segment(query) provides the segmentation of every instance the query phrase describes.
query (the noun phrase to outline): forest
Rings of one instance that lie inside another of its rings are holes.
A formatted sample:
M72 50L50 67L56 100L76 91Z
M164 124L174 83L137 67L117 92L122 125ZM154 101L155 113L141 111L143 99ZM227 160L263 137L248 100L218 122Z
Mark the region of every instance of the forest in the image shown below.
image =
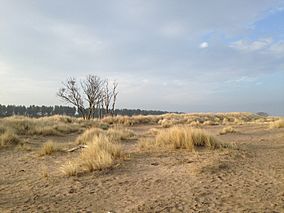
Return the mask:
M43 106L45 105L40 106L32 105L28 106L20 105L19 106L15 105L1 105L0 103L0 117L6 117L16 115L22 116L37 117L47 116L58 115L65 115L75 117L79 117L80 115L77 111L75 107L57 105L53 106ZM130 109L115 109L115 115L125 115L129 116L136 115L160 115L168 113L167 111L152 110ZM95 113L96 116L99 113Z

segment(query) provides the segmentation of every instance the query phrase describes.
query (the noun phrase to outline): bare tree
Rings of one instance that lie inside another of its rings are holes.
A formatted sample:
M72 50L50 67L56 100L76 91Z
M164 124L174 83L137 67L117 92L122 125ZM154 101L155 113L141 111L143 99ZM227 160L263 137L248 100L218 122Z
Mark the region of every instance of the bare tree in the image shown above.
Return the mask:
M118 95L117 88L118 85L115 81L112 88L109 87L109 80L103 80L99 77L94 75L88 75L85 80L81 81L80 87L77 86L76 78L71 78L67 79L66 83L63 83L63 87L59 89L57 96L67 103L69 103L75 106L77 110L77 112L81 114L84 119L89 119L94 118L96 112L98 113L98 117L101 118L106 114L108 115L111 112L112 115L114 115L115 106L117 98L117 93ZM112 110L109 109L112 104Z
M109 87L109 82L110 81L106 80L104 85L103 92L103 102L105 110L106 115L109 115L110 111L110 106L113 95L113 93Z
M113 100L112 105L112 116L114 116L115 110L115 105L117 100L118 90L117 92L118 83L115 81L113 82L112 95Z
M75 78L70 78L66 81L68 82L63 83L63 85L64 87L59 89L57 96L67 103L70 103L76 107L78 112L81 114L84 119L86 119L84 104L84 102L81 94L80 93L80 89L77 87L76 80Z
M88 75L85 81L82 81L81 84L83 91L85 95L85 99L88 103L88 107L87 111L86 118L89 119L93 118L94 116L95 111L99 102L101 102L100 97L101 97L103 81L97 76L92 75Z

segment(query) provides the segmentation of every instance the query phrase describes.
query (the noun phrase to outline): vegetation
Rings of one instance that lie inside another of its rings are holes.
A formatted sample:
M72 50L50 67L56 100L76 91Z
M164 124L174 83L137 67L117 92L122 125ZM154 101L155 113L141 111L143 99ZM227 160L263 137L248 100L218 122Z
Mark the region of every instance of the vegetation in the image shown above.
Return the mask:
M51 140L43 144L39 152L40 156L49 155L50 155L56 151L60 150L59 149L57 145L52 141Z
M65 102L74 106L79 114L85 119L89 120L96 117L94 113L98 112L98 117L101 118L106 115L114 115L115 107L118 93L117 88L118 84L114 81L110 87L108 80L103 80L99 77L94 75L88 75L85 80L83 80L79 84L75 78L70 78L64 83L62 88L60 88L57 94L58 97Z
M63 165L62 165L60 169L65 176L76 176L78 173L79 166L77 165L75 161L68 161L68 162Z
M18 115L19 116L38 117L44 116L61 115L72 116L76 116L76 109L75 107L61 106L56 106L58 105L52 106L38 106L32 105L27 107L25 106L21 106L9 105L5 106L0 104L0 117L5 117Z
M230 133L236 133L237 131L231 126L226 126L228 127L224 127L220 132L220 135L224 135Z
M221 147L226 147L229 145L224 144L219 141L214 137L204 131L200 129L194 129L189 127L181 126L175 126L165 130L161 130L156 136L154 140L148 140L144 138L139 144L140 148L143 149L161 148L168 149L186 149L193 152L196 148L201 147L212 149L223 148Z
M284 128L284 119L280 119L278 120L277 120L273 122L270 123L270 128Z
M121 146L109 137L105 135L99 135L97 136L85 138L89 141L85 141L87 146L82 150L79 158L73 161L70 161L61 167L61 169L65 175L70 176L76 175L79 172L83 172L87 171L90 172L95 170L99 170L107 168L111 166L115 160L121 156Z
M117 144L110 140L108 137L104 136L97 136L99 137L94 137L91 143L88 143L88 146L81 153L80 158L80 162L83 168L87 169L87 171L91 171L95 170L102 169L109 167L112 165L114 159L118 158L121 154L121 147Z
M106 134L115 141L124 140L132 139L135 138L135 133L131 130L118 126L116 126L108 130Z
M91 141L92 141L93 138L102 134L103 134L103 130L102 130L98 128L94 127L95 128L92 128L85 130L83 134L79 135L76 140L76 143L79 144L86 144Z
M103 135L108 137L112 140L115 141L125 140L134 138L135 136L134 132L128 129L118 126L114 126L114 127L104 131L104 130L95 127L85 130L85 132L77 137L76 142L78 144L86 144L90 141L95 137Z
M5 105L1 105L0 103L0 117L18 116L37 117L60 115L61 115L73 117L78 117L77 111L75 107L63 106L37 106L33 105L26 107L27 106ZM114 115L128 116L139 115L160 115L168 113L169 112L163 111L151 110L129 109L115 109L114 111ZM94 114L97 118L100 112L97 110L95 110ZM103 112L104 115L107 112Z
M32 118L20 116L14 116L0 119L0 125L2 129L10 130L18 135L41 135L45 136L67 134L80 131L83 127L87 125L88 127L92 123L87 123L77 119L65 116L60 116L56 115L58 116L54 116L39 118Z
M4 147L10 145L14 145L18 144L18 143L20 140L16 134L9 130L5 131L3 130L4 129L0 130L0 147Z

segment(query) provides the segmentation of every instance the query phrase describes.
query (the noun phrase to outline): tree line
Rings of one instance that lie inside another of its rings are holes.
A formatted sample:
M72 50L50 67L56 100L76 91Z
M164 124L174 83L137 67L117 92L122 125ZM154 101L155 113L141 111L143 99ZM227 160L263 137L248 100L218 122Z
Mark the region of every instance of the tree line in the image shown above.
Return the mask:
M16 115L22 116L37 117L47 116L58 115L65 115L75 117L80 117L80 114L77 113L76 107L64 106L54 105L56 106L40 106L32 105L28 106L18 105L20 106L12 105L1 105L0 103L0 117L6 117ZM153 110L130 109L129 109L115 109L114 111L114 115L124 115L128 116L139 115L159 115L167 113L169 113L165 111ZM99 113L95 111L95 113L97 119Z

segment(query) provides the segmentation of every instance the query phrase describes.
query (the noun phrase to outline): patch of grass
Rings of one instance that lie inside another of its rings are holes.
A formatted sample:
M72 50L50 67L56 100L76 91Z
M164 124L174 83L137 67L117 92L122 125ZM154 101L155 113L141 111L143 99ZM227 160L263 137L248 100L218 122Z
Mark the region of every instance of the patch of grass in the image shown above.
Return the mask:
M62 165L60 169L65 176L76 176L78 173L78 164L74 161L68 161L68 162L63 165Z
M284 119L280 119L276 121L270 123L270 128L284 128Z
M21 151L32 151L32 146L28 144L30 142L26 139L22 141L21 141L18 146L17 149Z
M78 119L65 116L56 116L37 118L32 118L21 116L13 116L1 119L0 120L1 126L5 126L5 127L10 129L19 135L41 135L45 136L67 134L75 132L80 131L82 127L84 127L85 123ZM92 121L87 121L90 122Z
M99 129L100 128L104 130L108 130L110 126L108 124L104 123L100 123L99 125Z
M114 161L121 156L121 146L109 137L100 133L99 135L93 135L92 137L88 137L88 141L85 140L86 144L86 148L81 151L80 156L76 160L67 162L66 164L61 167L62 172L67 176L72 176L76 175L81 172L91 172L95 170L99 170L111 167Z
M168 128L174 125L174 122L171 120L165 119L163 119L159 121L158 124L159 124L164 128Z
M122 140L126 140L135 138L135 133L131 130L121 127L117 126L116 126L114 128L108 129L107 133L106 133L112 140L117 141Z
M99 136L99 135L103 134L103 130L102 130L98 128L94 127L95 128L86 129L84 133L78 136L75 142L77 143L75 144L86 144L91 141L92 141L92 140L95 136Z
M140 150L151 150L154 146L155 148L156 143L155 145L155 139L151 138L140 138L138 142L138 146Z
M58 151L59 151L59 149L57 145L52 141L51 140L43 144L39 152L40 156L49 155L50 155L55 152Z
M207 148L211 149L224 148L228 147L228 145L224 144L219 141L214 137L204 131L200 129L193 129L188 127L180 126L175 126L167 130L163 130L159 132L156 136L154 140L142 139L139 143L139 147L142 149L150 149L154 148L169 149L186 149L193 152L196 148L200 147Z
M222 135L224 135L230 133L236 133L237 132L232 126L229 126L225 127L221 130L219 134Z
M206 121L202 124L204 125L213 126L214 125L218 125L218 122L214 122L214 121L209 120L207 121Z
M159 132L160 131L156 128L153 128L149 129L147 133L151 135L155 135L154 136L158 134Z
M19 143L20 141L20 140L17 135L13 132L9 130L7 130L1 134L0 135L0 147L3 147L11 145L15 145Z
M199 121L198 120L196 121L192 121L190 124L190 126L195 127L199 127L201 125Z
M87 148L83 149L80 156L80 163L82 167L91 172L91 171L98 170L110 167L112 164L114 159L118 158L121 154L121 148L118 144L111 142L109 138L105 136L98 136L93 138L92 142L87 144Z

